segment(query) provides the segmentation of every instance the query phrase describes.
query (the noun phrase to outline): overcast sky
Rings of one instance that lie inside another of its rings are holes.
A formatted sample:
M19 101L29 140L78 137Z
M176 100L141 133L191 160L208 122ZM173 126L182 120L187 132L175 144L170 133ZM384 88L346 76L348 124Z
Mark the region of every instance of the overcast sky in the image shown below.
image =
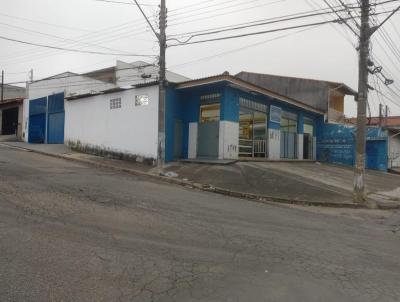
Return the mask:
M217 74L227 71L234 74L243 70L257 72L343 82L357 90L358 62L356 49L357 37L342 24L329 25L298 29L228 40L168 48L167 65L169 70L194 78ZM130 4L120 4L90 0L2 0L0 15L1 37L60 47L109 53L157 55L158 48L154 35L146 24L137 7ZM167 34L171 36L201 30L288 15L328 7L322 0L167 0L168 14ZM28 71L33 68L35 80L65 71L82 72L115 65L117 59L129 62L140 60L155 62L155 57L136 57L116 55L94 55L47 49L0 39L0 68L5 69L5 83L24 81L28 79ZM384 26L385 31L375 34L372 46L375 57L384 67L384 76L396 80L390 91L383 83L375 84L376 76L370 79L371 86L377 86L386 97L378 97L374 91L370 93L372 114L377 114L379 101L388 105L392 114L400 114L400 93L400 12ZM203 39L233 35L335 19L333 15L316 17L222 33L217 35L197 37L193 41ZM158 18L158 0L141 0L144 10L154 24ZM351 99L346 101L346 115L355 115L355 104ZM378 7L377 11L392 9L399 5L400 0ZM381 15L377 17L381 20L387 15ZM371 2L381 2L385 0L371 0ZM346 0L348 4L357 1ZM338 0L328 0L337 4ZM175 40L168 43L175 44Z

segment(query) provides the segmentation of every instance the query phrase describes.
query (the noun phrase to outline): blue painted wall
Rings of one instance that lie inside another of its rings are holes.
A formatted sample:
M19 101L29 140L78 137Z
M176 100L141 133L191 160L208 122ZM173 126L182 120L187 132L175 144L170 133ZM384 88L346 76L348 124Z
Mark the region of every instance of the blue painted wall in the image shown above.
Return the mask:
M47 97L31 100L29 106L29 117L28 140L29 143L36 143L40 144L45 143L46 127L47 102Z
M64 138L65 113L64 108L64 93L60 93L33 100L30 100L29 111L29 118L28 143L35 143L64 144Z
M303 116L316 120L319 115L307 111L272 98L265 96L248 93L230 86L226 83L218 83L181 90L176 90L172 85L167 89L166 112L166 162L174 161L174 134L175 120L180 119L183 123L182 153L184 158L188 158L188 145L189 123L195 122L199 122L200 110L200 98L202 95L220 93L221 95L221 111L220 115L221 121L228 121L239 122L239 108L240 110L239 98L241 97L270 106L273 105L287 111L298 114L299 118L299 133L303 133ZM268 127L274 129L280 129L280 123L269 122Z
M165 143L165 153L166 151L165 158L166 162L170 162L174 160L174 150L175 130L175 123L176 119L182 120L183 115L182 112L183 108L182 107L182 101L179 97L178 92L172 87L168 87L166 95L166 109L165 116L166 120L165 122L166 126L165 131L166 138Z
M317 124L317 160L324 162L343 165L354 166L355 160L355 148L356 144L355 137L355 133L356 127L351 125L346 125L326 124L320 119ZM388 141L387 132L383 131L379 128L373 127L369 127L367 130L367 144L366 151L367 155L366 162L366 168L371 169L386 171L388 168L387 159Z
M55 94L48 97L48 106L47 129L47 144L64 144L64 129L65 122L64 99L64 93L59 94Z

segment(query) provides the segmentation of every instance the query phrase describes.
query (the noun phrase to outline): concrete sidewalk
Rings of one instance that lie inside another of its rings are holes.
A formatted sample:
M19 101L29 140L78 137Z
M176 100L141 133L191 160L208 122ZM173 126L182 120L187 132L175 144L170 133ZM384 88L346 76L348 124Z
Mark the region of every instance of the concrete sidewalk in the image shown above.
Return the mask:
M212 165L193 163L186 163L178 162L167 165L165 172L175 172L178 177L168 177L160 176L154 167L139 163L117 160L76 152L63 145L37 145L20 142L5 142L4 145L52 156L96 165L103 168L107 168L154 178L176 184L212 192L263 202L277 202L293 204L338 207L357 208L361 206L352 202L352 192L353 172L351 168L308 162L238 162L228 165ZM378 208L400 208L400 175L371 171L367 171L366 180L369 200L377 204Z

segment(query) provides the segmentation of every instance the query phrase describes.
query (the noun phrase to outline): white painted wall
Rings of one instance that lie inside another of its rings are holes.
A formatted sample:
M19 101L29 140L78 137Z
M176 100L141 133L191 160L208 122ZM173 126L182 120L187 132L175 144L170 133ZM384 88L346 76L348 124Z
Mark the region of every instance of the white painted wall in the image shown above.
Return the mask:
M22 130L22 137L23 141L28 142L28 138L29 116L29 100L27 99L26 98L23 102L23 111Z
M126 91L95 96L65 102L65 143L71 141L75 143L79 143L84 146L96 147L105 150L140 156L147 158L157 158L158 130L158 86L151 86L142 88L126 90ZM135 106L135 95L149 95L149 106ZM118 109L110 109L110 100L119 97L122 99L122 108Z
M219 159L234 159L234 160L239 158L239 124L235 122L227 121L220 121L219 136Z
M116 85L104 82L87 77L68 72L55 76L45 80L41 80L36 82L30 83L27 86L27 93L29 99L35 99L46 96L50 95L64 92L66 97L77 95L86 94L93 92L97 92L102 91L116 87Z
M317 139L314 135L313 140L313 160L316 161L317 157Z
M297 139L297 149L298 147L297 155L297 159L299 160L303 160L304 158L304 135L302 134L298 134Z
M196 159L197 157L197 150L198 130L198 123L189 123L189 131L188 136L189 134L188 143L188 158L191 159Z
M272 160L279 160L281 159L281 155L280 144L281 134L280 130L274 129L268 129L268 141L269 159Z
M390 133L390 135L392 135L389 139L389 168L393 168L396 167L396 168L400 167L400 135L394 136L393 138L394 133Z

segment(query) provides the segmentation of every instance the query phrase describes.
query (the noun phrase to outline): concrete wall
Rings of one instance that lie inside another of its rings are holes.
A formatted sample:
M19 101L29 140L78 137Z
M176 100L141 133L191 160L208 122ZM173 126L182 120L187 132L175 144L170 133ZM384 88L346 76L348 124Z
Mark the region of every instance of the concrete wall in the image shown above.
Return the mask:
M26 98L26 90L24 87L20 87L11 85L4 85L4 91L3 98L4 100L20 98L22 99ZM0 85L0 94L1 92L1 87Z
M23 107L22 126L22 137L23 141L28 142L28 137L29 119L29 99L25 99L23 102Z
M220 121L219 140L219 159L239 159L239 124L236 122L224 121Z
M157 158L158 131L158 86L148 87L128 90L121 92L95 96L71 101L66 101L65 108L65 142L79 147L95 149L152 159ZM135 106L135 95L148 95L150 103L146 106ZM121 98L121 108L117 109L110 109L110 99Z
M198 123L189 123L188 140L188 158L191 159L196 159L197 157L197 149L198 129Z
M355 160L355 139L356 127L352 125L325 124L321 121L319 121L317 129L317 160L334 164L354 166ZM388 133L380 128L376 127L367 127L367 133L366 156L366 168L385 171L388 169Z
M264 74L242 72L237 75L241 79L281 94L298 100L313 107L326 112L328 111L328 102L329 88L328 84L319 81L297 78L286 77Z

